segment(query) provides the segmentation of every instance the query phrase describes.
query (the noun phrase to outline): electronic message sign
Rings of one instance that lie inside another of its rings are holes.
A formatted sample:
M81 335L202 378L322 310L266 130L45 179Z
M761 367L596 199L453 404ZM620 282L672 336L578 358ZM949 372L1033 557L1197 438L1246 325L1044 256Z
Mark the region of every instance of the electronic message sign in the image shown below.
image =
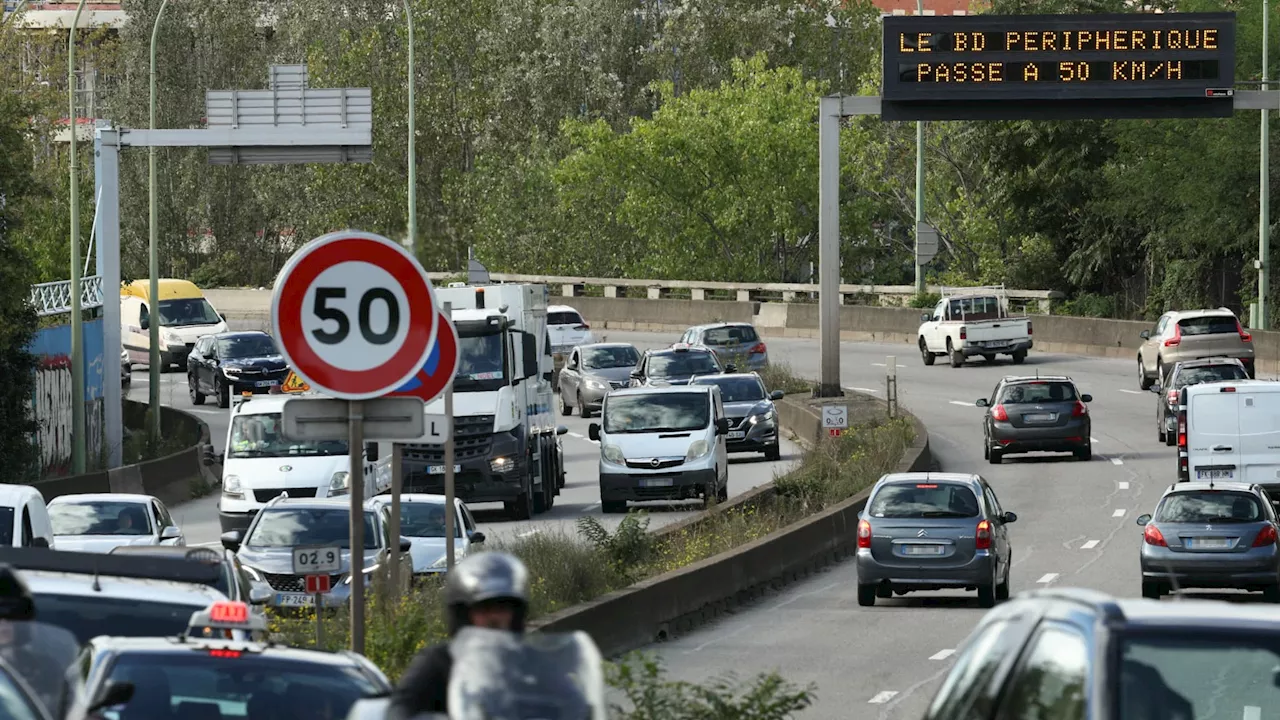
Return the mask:
M882 115L883 120L1213 117L1229 117L1233 111L1235 13L1168 13L1160 14L1058 15L892 16L884 17Z

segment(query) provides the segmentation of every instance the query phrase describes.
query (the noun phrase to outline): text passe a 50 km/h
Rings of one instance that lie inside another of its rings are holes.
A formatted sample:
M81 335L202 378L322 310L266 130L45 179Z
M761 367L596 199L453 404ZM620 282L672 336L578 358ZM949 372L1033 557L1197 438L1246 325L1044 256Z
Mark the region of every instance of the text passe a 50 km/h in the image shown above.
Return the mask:
M884 21L884 79L882 116L886 119L949 119L1085 117L1229 117L1233 104L1226 92L1234 84L1235 13L1028 16L886 17Z

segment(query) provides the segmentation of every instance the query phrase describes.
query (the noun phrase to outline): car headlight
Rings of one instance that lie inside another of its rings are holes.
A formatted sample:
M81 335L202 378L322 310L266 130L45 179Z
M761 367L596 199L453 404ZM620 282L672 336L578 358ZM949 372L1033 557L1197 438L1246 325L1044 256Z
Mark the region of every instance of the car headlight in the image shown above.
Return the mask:
M771 409L763 414L753 415L750 421L752 424L773 422L776 418L776 413L774 409Z
M499 473L509 472L515 467L515 458L508 456L491 458L490 463L492 472Z
M237 497L242 497L243 491L240 478L234 475L228 475L223 478L223 494L228 496Z
M595 379L590 379L590 378L585 381L587 387L598 390L608 390L609 387L608 383Z
M343 494L349 489L349 472L345 471L338 471L332 476L329 488L330 495Z
M602 446L602 453L605 460L617 464L624 464L625 458L619 446L608 444Z
M176 333L166 332L163 335L164 342L168 345L185 345L185 342Z
M223 373L230 377L238 376L242 372L242 368L236 367L223 367L222 369Z
M430 567L433 569L446 568L447 566L448 558L447 554L438 558ZM455 561L461 558L461 554L460 553L455 552Z
M381 563L362 568L362 573L365 577L366 581L368 580L368 575L381 569ZM349 572L345 578L344 577L343 583L347 585L351 584L351 576Z
M260 572L254 568L247 565L242 565L242 567L249 576L255 581L263 582L263 578Z
M711 446L704 440L698 440L691 444L685 459L686 462L692 461L710 454Z

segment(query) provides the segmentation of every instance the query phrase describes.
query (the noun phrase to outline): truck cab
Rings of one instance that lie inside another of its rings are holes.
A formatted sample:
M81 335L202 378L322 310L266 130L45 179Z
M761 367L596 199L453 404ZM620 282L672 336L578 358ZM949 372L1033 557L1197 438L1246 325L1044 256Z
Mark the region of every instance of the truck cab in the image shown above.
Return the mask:
M564 465L559 439L568 429L555 423L552 386L553 360L547 322L549 292L545 285L520 284L472 285L458 283L436 290L437 302L451 304L451 318L458 335L460 363L453 382L452 417L454 444L455 495L467 503L503 502L506 513L516 519L528 519L551 508L563 485ZM443 494L445 476L444 445L424 442L401 444L404 493ZM427 415L446 415L443 396L425 407Z
M979 355L989 362L993 362L998 355L1011 355L1015 364L1022 364L1032 346L1032 325L1029 317L1011 317L1003 287L964 292L945 292L931 313L922 313L918 336L918 346L925 366L933 365L938 354L947 356L952 367L961 367L968 357Z

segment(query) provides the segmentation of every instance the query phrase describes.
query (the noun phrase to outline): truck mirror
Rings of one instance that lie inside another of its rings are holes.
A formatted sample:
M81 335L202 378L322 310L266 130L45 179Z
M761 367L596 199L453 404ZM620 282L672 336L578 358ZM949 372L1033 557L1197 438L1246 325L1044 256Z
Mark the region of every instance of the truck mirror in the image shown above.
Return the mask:
M531 378L538 374L540 367L535 337L530 333L521 333L522 337L522 342L523 370L521 374L521 378Z

